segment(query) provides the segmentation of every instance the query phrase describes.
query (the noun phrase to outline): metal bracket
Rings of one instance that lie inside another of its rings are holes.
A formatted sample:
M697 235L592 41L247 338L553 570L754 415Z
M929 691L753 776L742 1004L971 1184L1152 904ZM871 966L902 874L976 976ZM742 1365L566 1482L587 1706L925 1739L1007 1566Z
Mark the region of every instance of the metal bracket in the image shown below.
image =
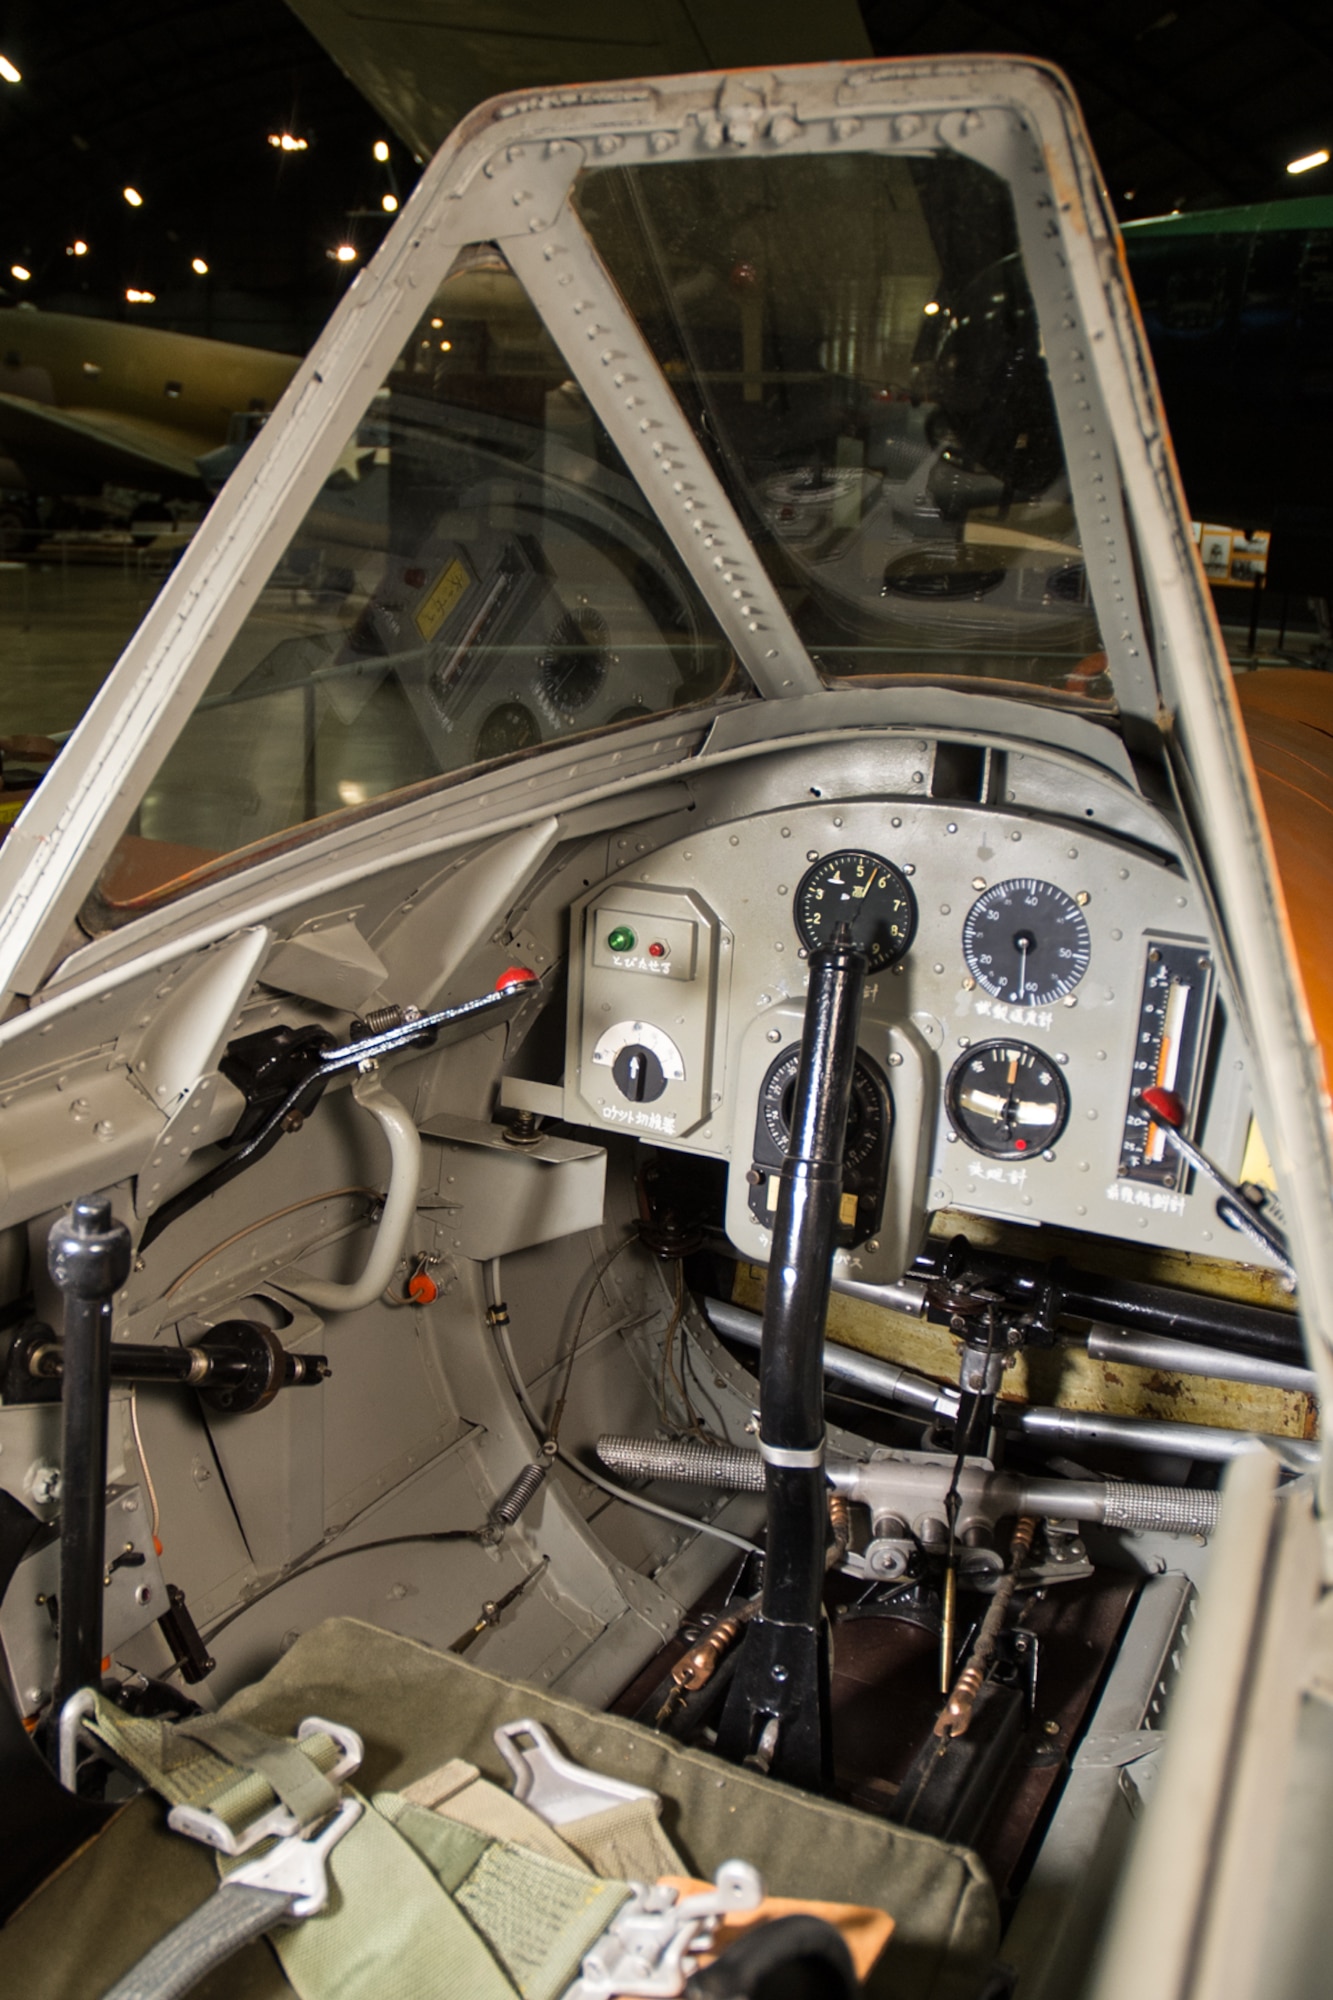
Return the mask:
M584 1958L579 1979L568 1990L563 2000L609 2000L612 1995L633 1996L633 2000L656 2000L681 1994L694 1970L697 1955L708 1948L719 1925L729 1914L756 1909L765 1896L762 1879L750 1863L732 1859L718 1868L713 1888L678 1900L678 1891L666 1885L635 1886L635 1893Z
M1110 1734L1101 1737L1093 1736L1085 1740L1074 1761L1078 1769L1116 1768L1131 1765L1160 1751L1165 1742L1165 1734L1159 1730L1145 1728Z
M501 1725L494 1732L494 1741L514 1775L514 1797L531 1808L552 1827L572 1824L627 1801L646 1800L658 1805L658 1795L647 1789L577 1766L558 1751L541 1724L525 1718Z
M265 1838L276 1838L285 1842L300 1838L303 1828L288 1807L279 1803L237 1833L215 1811L180 1803L169 1810L167 1823L172 1829L232 1857L247 1853ZM364 1754L364 1745L358 1733L345 1726L312 1716L302 1721L297 1730L298 1743L316 1734L325 1734L339 1744L342 1754L325 1775L331 1784L337 1784L358 1770Z
M326 1861L333 1848L360 1818L365 1808L359 1799L348 1797L318 1833L309 1837L290 1836L264 1855L224 1877L219 1894L231 1888L254 1888L288 1895L294 1899L285 1917L299 1919L318 1914L327 1903L328 1889Z

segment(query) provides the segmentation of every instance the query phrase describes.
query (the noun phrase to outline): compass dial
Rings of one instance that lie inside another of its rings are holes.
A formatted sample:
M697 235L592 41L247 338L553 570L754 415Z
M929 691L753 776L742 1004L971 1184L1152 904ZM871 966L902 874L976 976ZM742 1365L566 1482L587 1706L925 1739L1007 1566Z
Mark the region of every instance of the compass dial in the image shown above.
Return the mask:
M974 1149L993 1158L1018 1159L1041 1154L1058 1140L1069 1117L1069 1094L1060 1071L1040 1050L1027 1044L996 1041L974 1045L954 1064L946 1083L945 1100L948 1114L957 1132Z
M872 973L893 964L905 954L914 936L917 915L915 899L902 873L885 859L869 852L842 851L821 858L806 873L797 888L794 904L795 926L808 953L829 945L840 923L848 925L853 941L868 952L868 968Z
M850 1094L844 1153L844 1175L852 1176L871 1162L885 1135L886 1118L891 1125L892 1112L886 1089L866 1057L858 1055ZM791 1137L791 1122L801 1050L798 1046L773 1062L765 1078L760 1097L760 1112L773 1147L773 1155L779 1162L785 1158Z
M1005 880L988 888L973 905L962 928L963 955L969 972L987 994L1019 1006L1047 1006L1071 993L1086 972L1090 956L1090 933L1079 902L1054 884L1031 878Z

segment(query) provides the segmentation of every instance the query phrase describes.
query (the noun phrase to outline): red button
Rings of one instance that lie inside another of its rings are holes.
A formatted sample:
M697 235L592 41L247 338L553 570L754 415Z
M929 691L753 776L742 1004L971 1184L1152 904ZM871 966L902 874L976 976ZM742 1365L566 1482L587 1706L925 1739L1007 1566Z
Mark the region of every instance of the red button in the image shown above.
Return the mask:
M650 956L659 959L667 956L668 946L659 941L649 942L647 949Z
M511 966L502 973L495 983L495 991L501 991L507 987L537 982L537 975L531 970L521 966Z

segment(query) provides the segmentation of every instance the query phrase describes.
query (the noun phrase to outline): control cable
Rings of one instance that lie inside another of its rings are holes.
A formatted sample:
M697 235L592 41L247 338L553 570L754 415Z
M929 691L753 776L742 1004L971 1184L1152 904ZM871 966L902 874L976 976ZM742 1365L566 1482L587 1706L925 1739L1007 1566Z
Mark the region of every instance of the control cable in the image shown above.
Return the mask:
M764 1553L756 1543L730 1530L647 1499L614 1482L567 1453L557 1442L554 1455L580 1479L591 1483L615 1499L694 1532L708 1534L754 1556ZM499 1350L517 1399L538 1438L553 1437L536 1412L514 1356L500 1281L500 1258L494 1258L484 1266L488 1313L496 1334ZM585 1313L599 1278L610 1263L609 1257L594 1281L584 1307ZM615 1256L638 1238L632 1236L611 1255ZM572 1345L566 1366L572 1367L574 1349ZM563 1414L563 1394L556 1415Z

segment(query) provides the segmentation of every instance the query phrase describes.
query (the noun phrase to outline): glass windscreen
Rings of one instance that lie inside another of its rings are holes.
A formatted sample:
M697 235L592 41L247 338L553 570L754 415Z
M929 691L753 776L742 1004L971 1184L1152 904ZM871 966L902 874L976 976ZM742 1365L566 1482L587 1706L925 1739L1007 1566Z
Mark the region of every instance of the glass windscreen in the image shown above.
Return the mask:
M179 892L220 859L416 786L720 696L751 692L704 603L514 276L492 247L465 251L421 320L270 578L197 709L160 768L105 873L86 919L107 922L168 890Z
M1006 183L958 156L901 159L858 154L721 159L586 170L575 189L578 212L724 481L813 658L831 683L890 674L983 675L1095 696L1110 695L1052 399Z

